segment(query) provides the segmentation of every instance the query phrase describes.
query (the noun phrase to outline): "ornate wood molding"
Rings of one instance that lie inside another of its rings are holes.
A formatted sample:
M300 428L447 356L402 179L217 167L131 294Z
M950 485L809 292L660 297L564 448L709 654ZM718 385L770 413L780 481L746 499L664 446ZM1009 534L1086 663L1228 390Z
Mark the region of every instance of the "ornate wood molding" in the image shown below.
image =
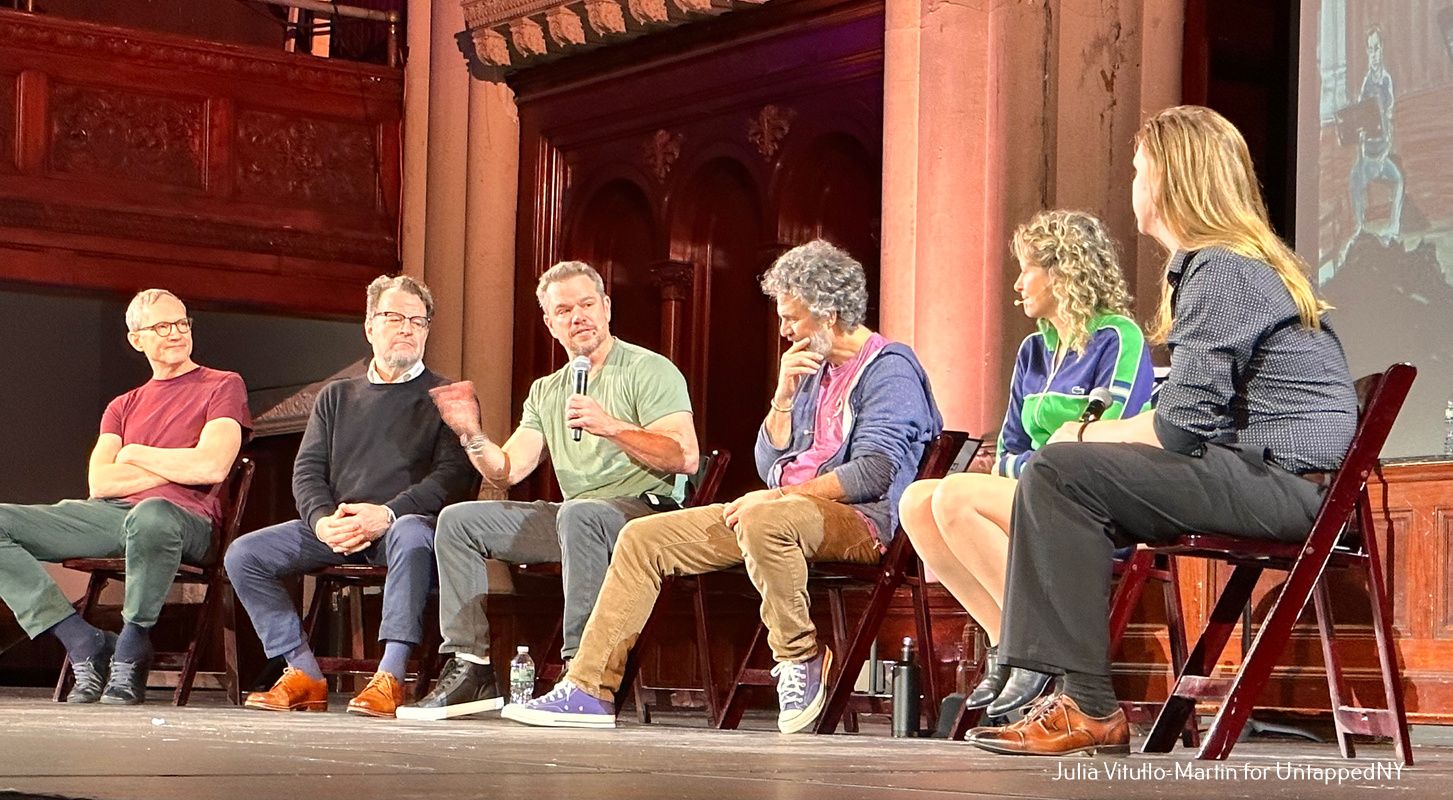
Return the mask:
M562 57L608 42L626 40L643 34L715 17L738 9L759 6L770 0L461 0L466 24L474 39L479 56L488 66L518 69L546 60Z
M184 38L152 33L137 35L132 31L31 14L0 14L0 40L7 48L36 50L49 53L61 51L82 52L129 63L193 70L216 76L247 78L265 82L294 83L332 90L357 92L361 73L368 73L367 79L402 85L402 70L354 63L334 64L328 60L281 52L272 53L240 46L196 42Z
M796 116L796 111L790 108L767 103L757 114L748 120L747 137L764 159L770 160L779 150L782 141L790 131L791 124Z
M661 129L648 137L642 144L642 157L650 171L659 181L665 181L680 156L684 136L680 133L674 133Z

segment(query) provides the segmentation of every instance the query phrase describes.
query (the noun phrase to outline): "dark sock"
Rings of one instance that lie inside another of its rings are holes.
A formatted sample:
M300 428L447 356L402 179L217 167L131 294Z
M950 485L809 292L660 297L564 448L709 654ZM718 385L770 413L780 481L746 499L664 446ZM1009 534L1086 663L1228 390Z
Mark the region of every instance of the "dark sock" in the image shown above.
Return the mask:
M313 653L307 644L302 644L285 655L288 665L316 680L320 680L324 677L320 667Z
M391 673L401 684L406 678L408 656L413 646L408 643L390 640L384 640L384 653L383 653L378 671Z
M1072 672L1067 672L1061 679L1063 693L1073 699L1083 713L1093 717L1105 717L1115 712L1119 707L1110 677L1106 675Z
M48 630L63 644L71 661L85 661L98 655L104 650L106 638L104 633L81 618L79 614L73 613Z
M152 650L149 635L150 629L131 622L126 622L123 627L118 640L114 660L131 663L142 663L150 657Z

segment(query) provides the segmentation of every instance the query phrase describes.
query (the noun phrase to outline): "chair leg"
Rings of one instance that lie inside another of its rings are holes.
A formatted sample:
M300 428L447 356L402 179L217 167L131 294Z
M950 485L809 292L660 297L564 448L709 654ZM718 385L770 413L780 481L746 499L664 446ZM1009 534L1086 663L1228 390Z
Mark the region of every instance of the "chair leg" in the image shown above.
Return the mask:
M242 704L238 649L236 627L236 597L231 584L224 579L222 586L222 629L224 662L223 669L223 683L229 700L235 707Z
M442 642L442 635L439 629L437 603L432 597L430 603L426 604L424 633L423 642L419 645L422 650L418 656L418 668L414 690L414 700L421 700L427 695L441 665L439 657L439 648Z
M661 616L669 606L670 601L678 582L676 578L668 577L661 582L656 601L651 613L636 640L633 655L643 653L646 647L653 645ZM628 687L635 706L638 722L649 725L652 721L650 707L646 696L648 692L639 678L639 660L629 661L629 666L632 673L629 683L623 680L618 696L624 698Z
M904 582L907 551L902 544L895 542L896 547L890 547L889 554L885 555L879 579L872 591L866 608L848 647L838 655L839 662L830 681L827 702L815 728L817 733L832 733L848 707L856 677L868 655L871 646L882 624L895 591Z
M1163 594L1165 606L1171 662L1171 680L1173 685L1189 659L1186 630L1179 586L1175 555L1165 555L1164 560L1164 568L1167 578L1163 586ZM1182 738L1183 744L1189 748L1199 747L1200 738L1196 717L1193 713L1188 715Z
M1154 560L1154 553L1148 549L1136 548L1123 570L1112 600L1109 622L1110 653L1115 653L1142 594L1144 586Z
M1355 749L1351 732L1344 727L1339 711L1346 704L1344 698L1350 697L1335 645L1335 631L1330 598L1325 580L1319 582L1314 592L1314 604L1327 678L1330 701L1339 749L1344 758L1355 758Z
M943 699L938 687L938 664L932 630L932 621L928 603L927 589L921 578L910 583L910 590L913 597L917 631L919 638L919 660L921 665L924 706L923 711L927 719L927 729L934 730L937 726L939 705Z
M1289 572L1278 596L1266 618L1262 622L1221 706L1210 725L1197 758L1221 760L1227 756L1238 739L1255 702L1266 685L1276 660L1284 650L1293 627L1325 570L1330 549L1318 559L1315 553L1304 552Z
M93 572L90 576L86 591L77 610L78 614L84 621L94 608L105 585L109 579L105 573L99 572ZM54 702L64 702L66 697L73 685L73 677L70 667L70 662L68 656L63 658L53 697Z
M1364 577L1368 585L1376 641L1387 707L1392 715L1397 729L1394 738L1395 750L1403 765L1412 766L1413 761L1402 680L1393 636L1391 603L1388 595L1369 502L1365 495L1359 504L1358 513L1365 539L1364 546L1367 567ZM1391 536L1391 524L1388 529Z
M222 590L222 579L214 574L205 585L204 596L197 609L198 617L194 624L192 634L188 643L179 673L173 700L175 706L185 706L189 699L202 655L203 646L208 642L214 616L218 611L218 598Z
M848 641L846 629L846 612L843 594L841 587L835 586L829 586L828 591L833 640L832 647L837 659L844 655L844 643ZM859 733L859 720L857 712L852 710L850 705L843 720L844 728L849 733Z
M748 684L744 682L744 676L756 659L758 654L764 651L766 639L765 626L759 622L752 638L735 673L722 707L721 715L716 724L717 729L733 730L738 727L745 710L745 690Z
M1142 752L1170 752L1195 709L1196 698L1178 695L1180 681L1188 677L1203 677L1211 675L1218 659L1238 623L1241 613L1262 571L1260 567L1242 565L1236 567L1212 611L1209 621L1191 652L1181 673L1181 677L1162 707L1149 735L1142 746Z
M698 666L708 721L715 726L720 714L719 697L714 674L710 648L709 618L706 596L706 584L703 576L698 576L695 582L694 606L697 644Z

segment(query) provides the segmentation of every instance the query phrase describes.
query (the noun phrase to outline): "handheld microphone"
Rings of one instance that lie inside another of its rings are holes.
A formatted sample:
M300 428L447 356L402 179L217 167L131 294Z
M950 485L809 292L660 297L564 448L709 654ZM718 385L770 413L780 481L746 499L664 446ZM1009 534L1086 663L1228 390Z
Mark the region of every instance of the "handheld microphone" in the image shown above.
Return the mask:
M587 392L588 376L591 365L590 359L584 355L580 355L573 360L571 366L573 374L573 381L574 393L583 395ZM582 432L581 428L572 428L572 441L581 441Z
M1090 392L1088 405L1080 418L1080 422L1087 423L1099 420L1104 412L1113 402L1113 397L1109 390L1104 387L1097 387Z

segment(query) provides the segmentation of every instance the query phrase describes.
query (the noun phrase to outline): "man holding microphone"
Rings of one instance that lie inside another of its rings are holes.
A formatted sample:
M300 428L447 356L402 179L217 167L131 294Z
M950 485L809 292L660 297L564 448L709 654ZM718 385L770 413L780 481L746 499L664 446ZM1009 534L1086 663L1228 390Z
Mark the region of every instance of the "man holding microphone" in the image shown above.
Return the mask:
M529 477L548 453L565 502L478 501L452 505L440 515L435 543L440 581L441 652L450 657L434 690L417 704L399 709L399 718L442 719L498 708L502 703L490 659L490 636L485 604L489 586L484 557L515 563L561 563L565 604L562 656L572 659L604 578L619 531L630 520L681 503L685 476L698 470L698 447L685 379L673 363L661 355L610 335L611 304L601 277L589 264L573 261L556 264L541 276L536 293L546 326L573 362L535 381L524 402L519 426L501 447L483 434L474 386L466 380L431 392L445 422L459 435L473 464L488 485L503 490Z

